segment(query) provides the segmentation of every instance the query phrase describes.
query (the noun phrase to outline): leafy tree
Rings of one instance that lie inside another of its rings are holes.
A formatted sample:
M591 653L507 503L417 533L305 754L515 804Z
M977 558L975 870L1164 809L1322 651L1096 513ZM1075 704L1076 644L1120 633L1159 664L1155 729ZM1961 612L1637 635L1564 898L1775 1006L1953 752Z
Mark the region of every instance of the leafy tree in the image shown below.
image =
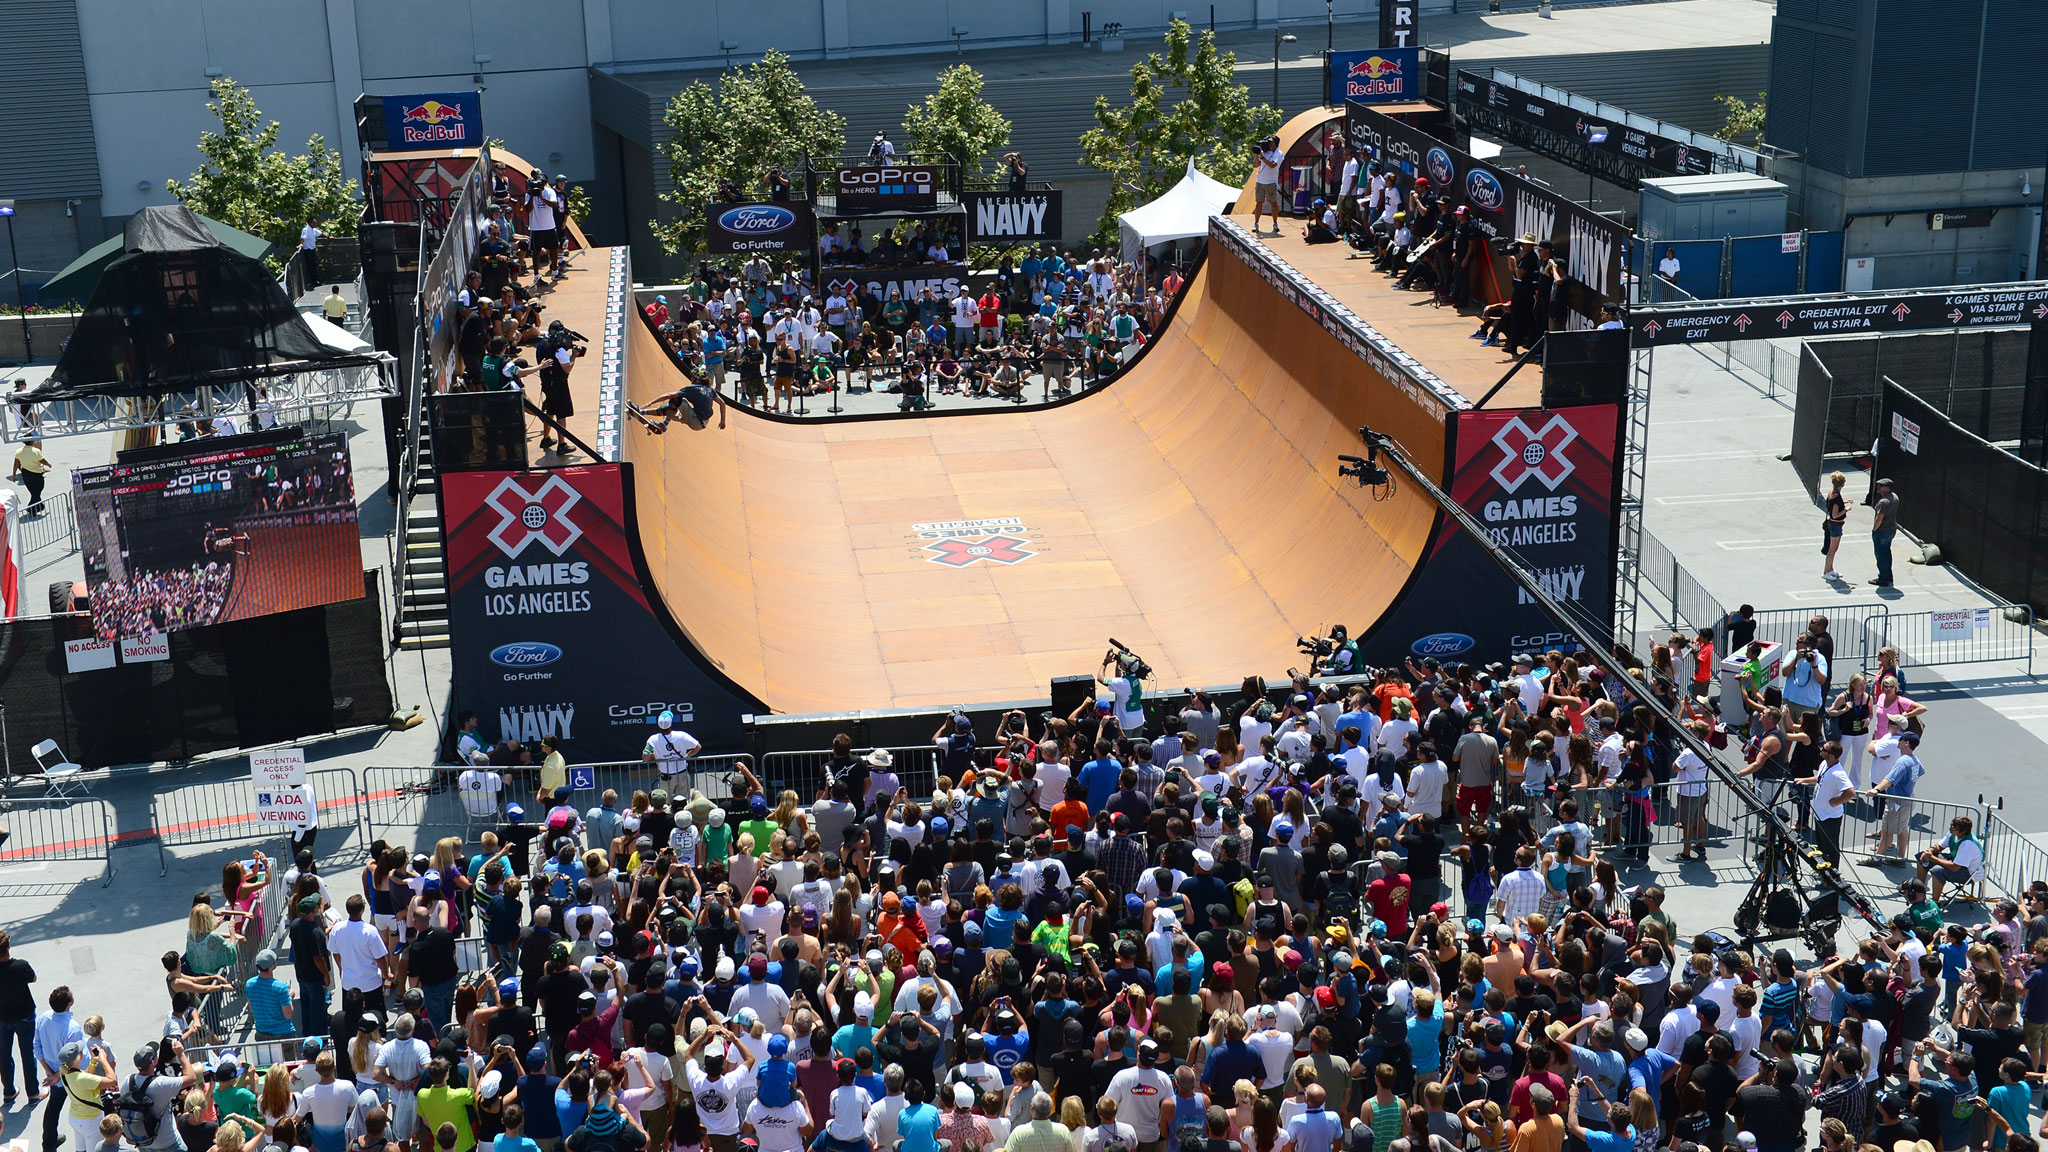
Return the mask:
M288 155L276 148L282 126L274 120L266 125L248 90L226 76L213 80L208 108L220 118L220 130L203 132L198 147L205 160L187 181L168 180L166 190L195 212L270 241L278 250L273 259L280 268L297 244L300 230L310 217L331 235L353 235L360 211L355 181L345 173L340 155L327 147L319 133L308 137L304 155Z
M674 224L654 223L654 233L671 254L693 255L703 242L705 205L715 199L722 181L739 190L758 189L769 165L781 165L794 182L807 155L836 156L845 144L845 118L820 106L809 94L784 53L770 49L759 62L723 73L715 89L698 80L674 96L663 116L673 136L667 148L673 190L663 196L680 210Z
M987 173L989 155L1008 145L1012 124L982 97L983 78L972 66L962 63L940 72L938 90L927 96L922 105L912 104L907 108L903 129L917 153L947 155L961 166L963 180L973 180Z
M1767 94L1760 92L1753 103L1739 97L1716 94L1714 98L1726 111L1726 122L1714 134L1722 140L1733 141L1746 138L1758 142L1762 141L1766 118Z
M1095 235L1097 243L1114 243L1117 215L1157 197L1180 180L1190 159L1209 175L1227 184L1241 183L1252 171L1256 142L1279 127L1283 116L1276 108L1252 102L1248 87L1235 79L1235 53L1218 51L1212 31L1195 32L1186 21L1175 19L1166 33L1164 53L1154 52L1133 66L1130 103L1119 108L1102 95L1095 100L1096 126L1081 135L1082 162L1111 176L1111 194Z

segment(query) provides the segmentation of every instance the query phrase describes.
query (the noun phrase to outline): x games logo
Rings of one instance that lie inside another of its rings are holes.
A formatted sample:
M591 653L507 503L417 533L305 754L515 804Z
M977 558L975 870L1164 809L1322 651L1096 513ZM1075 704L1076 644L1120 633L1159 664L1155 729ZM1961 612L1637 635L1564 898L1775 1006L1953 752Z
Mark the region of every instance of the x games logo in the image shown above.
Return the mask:
M517 559L529 544L537 542L559 557L584 534L566 513L583 499L577 491L558 476L550 475L534 490L527 489L518 477L509 476L503 479L485 500L501 517L499 524L488 534L488 539L509 558Z
M1574 465L1563 450L1577 438L1577 432L1562 414L1553 414L1540 430L1532 430L1519 415L1509 421L1493 438L1492 442L1502 450L1502 455L1490 474L1504 493L1512 493L1533 476L1553 493L1574 470Z

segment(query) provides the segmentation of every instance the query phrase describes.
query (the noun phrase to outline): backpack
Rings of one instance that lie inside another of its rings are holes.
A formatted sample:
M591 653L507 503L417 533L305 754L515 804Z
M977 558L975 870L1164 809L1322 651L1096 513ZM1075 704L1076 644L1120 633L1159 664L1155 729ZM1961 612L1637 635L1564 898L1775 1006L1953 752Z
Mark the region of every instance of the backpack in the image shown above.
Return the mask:
M1320 906L1321 924L1326 927L1342 919L1346 925L1356 924L1357 897L1348 881L1332 885L1324 894Z
M150 1097L148 1089L152 1076L138 1073L130 1075L122 1091L102 1093L101 1110L116 1115L120 1120L125 1138L137 1147L148 1147L156 1138L163 1118Z

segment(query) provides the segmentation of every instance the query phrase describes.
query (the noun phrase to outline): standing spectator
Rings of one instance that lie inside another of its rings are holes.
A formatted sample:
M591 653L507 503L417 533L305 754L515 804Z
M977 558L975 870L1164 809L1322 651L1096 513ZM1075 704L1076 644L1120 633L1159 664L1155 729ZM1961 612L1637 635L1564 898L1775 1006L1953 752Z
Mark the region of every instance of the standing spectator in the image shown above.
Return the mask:
M11 479L23 485L29 496L29 502L24 512L24 516L33 517L43 514L42 495L48 474L52 467L43 451L41 439L31 438L24 441L15 455Z
M1880 478L1875 482L1874 493L1869 501L1873 508L1874 517L1871 535L1878 574L1869 583L1881 587L1894 587L1892 548L1898 527L1900 501L1893 489L1893 481L1888 478Z
M11 956L11 941L8 933L0 930L0 1084L4 1084L4 1105L10 1109L22 1093L16 1086L15 1051L20 1053L22 1082L32 1102L43 1098L36 1079L35 1032L37 1009L30 987L38 978L29 962Z

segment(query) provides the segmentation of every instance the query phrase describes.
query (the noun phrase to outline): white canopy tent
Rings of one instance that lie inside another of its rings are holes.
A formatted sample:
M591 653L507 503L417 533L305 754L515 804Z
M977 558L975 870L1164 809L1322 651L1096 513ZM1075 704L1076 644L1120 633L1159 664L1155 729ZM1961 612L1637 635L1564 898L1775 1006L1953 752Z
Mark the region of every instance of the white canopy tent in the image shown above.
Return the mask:
M1125 260L1136 261L1143 250L1164 243L1207 236L1209 217L1224 212L1237 200L1240 190L1213 179L1199 171L1190 158L1184 178L1155 201L1119 215L1122 255Z

